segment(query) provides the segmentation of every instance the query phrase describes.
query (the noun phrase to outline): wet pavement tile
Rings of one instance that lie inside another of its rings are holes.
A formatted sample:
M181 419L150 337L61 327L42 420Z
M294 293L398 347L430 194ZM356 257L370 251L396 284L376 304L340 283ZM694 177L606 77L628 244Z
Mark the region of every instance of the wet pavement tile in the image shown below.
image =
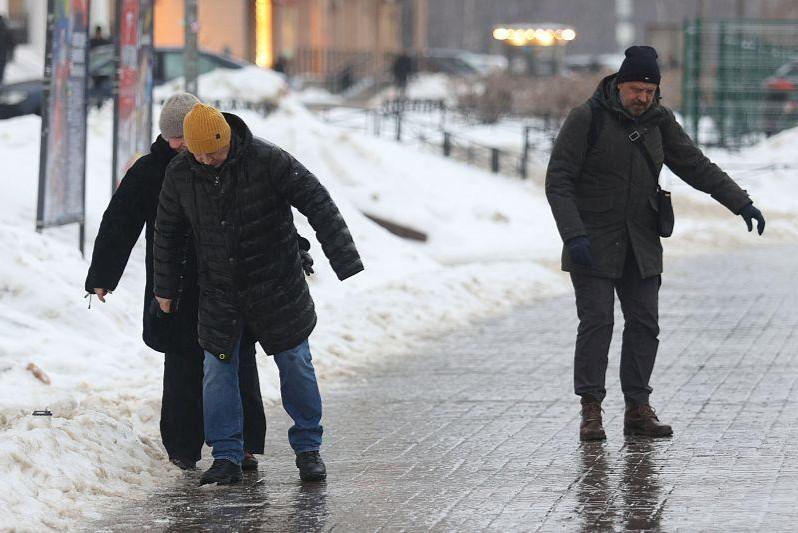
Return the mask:
M325 403L325 459L330 474L327 483L300 483L286 437L289 422L278 406L270 406L267 451L256 473L246 474L243 483L232 487L197 488L199 470L147 497L107 511L103 520L84 526L87 530L112 531L625 531L795 531L798 520L798 339L798 247L760 248L668 262L661 292L661 340L651 400L662 420L674 426L672 439L623 438L623 403L617 378L622 320L618 312L608 372L608 397L604 404L607 442L578 442L579 401L572 391L572 361L576 319L572 295L534 302L502 317L447 334L422 349L322 384Z

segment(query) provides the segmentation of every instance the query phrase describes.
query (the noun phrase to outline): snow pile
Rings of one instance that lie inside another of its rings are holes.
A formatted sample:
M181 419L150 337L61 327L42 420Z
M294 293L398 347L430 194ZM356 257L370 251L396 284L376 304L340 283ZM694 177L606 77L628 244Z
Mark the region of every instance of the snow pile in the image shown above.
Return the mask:
M0 245L7 251L0 265L0 486L0 523L4 528L65 529L91 518L96 511L140 496L182 474L167 464L158 433L163 356L146 348L140 340L142 291L144 283L143 238L136 247L122 282L108 302L87 310L82 289L88 263L77 253L75 227L54 228L37 235L33 230L38 169L39 117L0 121L0 156L12 171L0 175L5 207L0 212ZM339 130L316 119L293 97L282 98L279 109L266 119L253 112L239 113L256 134L288 149L323 181L344 213L367 269L347 282L338 283L303 216L296 216L300 232L311 240L317 271L309 280L319 313L319 326L310 339L322 386L331 376L407 350L442 331L570 287L559 270L560 243L542 188L542 174L527 181L493 175L404 145ZM695 241L681 236L697 233L715 241L706 244L756 242L737 218L698 199L701 194L673 188L677 203L677 235L666 244L681 252L696 251ZM87 247L89 252L109 196L111 131L109 105L90 115L87 184ZM753 181L747 186L769 217L768 242L780 236L796 238L793 185L786 174L781 179ZM426 233L427 242L401 240L367 218L366 213ZM278 399L277 376L271 359L259 357L264 398ZM776 139L745 156L766 162L782 156ZM222 88L250 74L231 72L216 78ZM52 385L43 384L27 368L32 362L50 377ZM766 202L783 195L784 213L771 213ZM54 417L31 417L32 410L50 407ZM214 97L224 99L240 93L219 91Z
M424 100L444 100L448 106L454 106L457 102L457 91L461 89L462 83L443 73L429 73L423 72L411 77L406 88L404 97L411 99ZM385 89L372 99L372 104L376 106L380 105L383 101L396 99L402 96L397 87L392 86Z
M739 169L740 175L738 179L743 187L753 187L756 192L756 201L769 209L773 209L785 212L795 212L798 207L798 195L792 192L795 186L796 169L798 169L798 154L795 149L798 144L798 127L780 133L754 146L728 158L728 164ZM784 193L790 190L790 194Z
M331 105L338 105L343 104L344 100L340 95L334 95L324 88L316 87L307 87L296 93L297 98L304 104L312 105L313 104L322 105L326 104Z
M152 484L175 474L161 472L162 451L159 442L150 438L157 423L161 355L142 348L139 333L140 290L121 291L101 312L89 311L81 292L87 264L78 252L76 227L56 228L39 235L33 229L38 168L38 117L26 117L0 122L0 156L15 170L2 175L5 209L0 212L0 244L6 252L0 264L0 460L0 476L4 480L0 494L0 523L2 527L39 530L45 528L64 529L76 520L89 516L101 507L83 505L93 498L124 498L131 486ZM96 119L111 120L108 107L90 124L89 176L93 178L87 200L95 221L108 199L110 159L110 124L104 128ZM130 275L136 283L144 278L140 250L131 261ZM53 383L47 386L26 369L33 362ZM32 417L31 411L49 408L54 417Z
M8 62L5 70L3 83L7 84L43 78L44 66L42 58L41 50L31 45L24 44L14 47L13 61Z
M750 244L762 244L798 240L798 225L795 220L798 209L798 196L794 192L796 185L795 170L798 166L798 158L792 148L798 140L798 127L781 133L737 153L716 149L707 151L707 155L749 193L756 206L762 210L767 222L765 238L756 238L747 232L745 224L740 217L736 217L709 196L694 189L664 168L661 178L663 187L672 191L676 223L673 238L664 240L665 252L687 253L719 247L726 248Z
M515 119L503 119L494 124L448 124L449 130L459 137L485 147L496 148L519 156L523 152L524 130L526 122ZM530 146L541 145L548 140L547 135L536 129L530 132Z
M473 68L481 75L488 75L492 73L506 71L509 65L508 59L505 56L496 54L480 54L469 52L461 52L458 57L463 61Z
M450 96L451 92L450 78L447 75L439 73L422 73L410 79L407 89L407 97L413 99L438 99L445 100Z
M198 76L198 91L202 100L236 100L256 103L263 102L277 103L288 91L284 75L268 69L248 65L240 69L217 69L202 75ZM176 92L184 90L185 80L181 77L166 83L154 89L154 100L163 101L170 95Z

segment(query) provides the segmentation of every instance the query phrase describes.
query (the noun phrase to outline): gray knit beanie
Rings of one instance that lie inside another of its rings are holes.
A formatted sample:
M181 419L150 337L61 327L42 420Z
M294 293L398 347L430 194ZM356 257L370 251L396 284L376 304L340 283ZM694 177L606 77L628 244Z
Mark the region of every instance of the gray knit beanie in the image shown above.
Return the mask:
M172 95L164 102L159 119L159 127L163 138L167 140L171 138L179 137L183 137L183 122L185 117L195 104L199 103L199 99L195 96L189 93L182 92Z

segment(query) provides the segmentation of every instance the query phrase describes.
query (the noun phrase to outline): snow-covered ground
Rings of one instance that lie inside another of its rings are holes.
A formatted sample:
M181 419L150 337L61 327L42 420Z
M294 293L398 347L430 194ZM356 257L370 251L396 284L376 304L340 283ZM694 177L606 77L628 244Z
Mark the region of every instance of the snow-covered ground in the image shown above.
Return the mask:
M404 97L419 100L443 100L450 106L454 106L457 101L457 92L463 87L463 82L447 74L422 72L411 77L408 82ZM372 105L379 106L383 101L396 99L402 96L398 88L390 85L370 100Z
M7 84L36 79L40 79L43 77L44 67L40 52L32 45L23 44L15 47L13 60L7 64L4 77L4 83Z
M7 169L0 177L5 207L0 212L0 243L7 252L0 264L0 480L0 529L64 529L92 517L111 504L142 497L149 490L182 475L167 463L158 434L162 356L146 348L140 340L144 270L142 238L118 288L105 305L95 301L89 311L82 289L88 263L77 251L75 227L54 228L37 235L34 229L40 122L37 116L0 121L0 155ZM340 372L356 372L359 366L408 351L443 331L570 288L559 268L560 242L542 189L542 164L531 181L493 175L411 147L325 125L291 96L282 98L279 109L266 119L252 112L239 113L256 134L289 149L325 183L344 214L363 257L366 271L343 283L337 281L303 217L297 216L300 232L311 238L317 273L309 281L318 306L319 326L310 339L322 386ZM769 220L765 239L746 233L743 222L691 189L673 184L677 217L676 234L665 243L669 252L688 254L720 247L798 239L794 171L771 170L746 180L746 186ZM90 115L87 187L87 248L89 252L109 195L111 159L110 105ZM792 161L786 148L798 142L798 132L792 130L741 154L713 153L721 164L765 166ZM427 233L427 242L402 241L370 221L363 213L386 218ZM277 376L271 359L259 358L264 398L278 400ZM35 363L53 382L44 385L26 367ZM32 417L31 411L50 407L53 417Z
M460 154L471 147L475 159L484 161L484 167L489 168L490 149L495 148L501 151L504 166L517 165L523 151L525 128L529 127L529 166L545 166L556 132L541 119L520 119L504 118L494 124L479 124L456 113L441 111L426 111L410 110L402 113L402 141L440 154L445 132L452 135L451 140L454 154ZM396 135L396 116L390 113L376 116L374 112L360 108L341 105L324 110L321 115L326 122L339 127L379 135L388 139L394 139Z
M206 73L199 76L197 81L199 94L207 101L219 100L224 101L233 100L257 103L262 102L277 103L289 90L284 75L252 65L248 65L240 69L217 69ZM185 84L184 78L180 77L154 88L153 94L154 101L161 102L176 92L182 91Z

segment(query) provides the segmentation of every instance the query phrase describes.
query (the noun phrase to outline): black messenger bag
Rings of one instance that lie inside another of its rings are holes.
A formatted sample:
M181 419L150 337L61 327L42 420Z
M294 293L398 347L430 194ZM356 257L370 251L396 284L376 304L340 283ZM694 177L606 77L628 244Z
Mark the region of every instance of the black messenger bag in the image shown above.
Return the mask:
M642 140L642 136L636 129L628 135L629 140L638 147L643 156L652 175L657 181L657 188L654 199L654 203L658 214L658 232L661 237L666 238L671 236L673 232L675 219L671 199L671 193L661 188L659 181L659 174L648 150Z

